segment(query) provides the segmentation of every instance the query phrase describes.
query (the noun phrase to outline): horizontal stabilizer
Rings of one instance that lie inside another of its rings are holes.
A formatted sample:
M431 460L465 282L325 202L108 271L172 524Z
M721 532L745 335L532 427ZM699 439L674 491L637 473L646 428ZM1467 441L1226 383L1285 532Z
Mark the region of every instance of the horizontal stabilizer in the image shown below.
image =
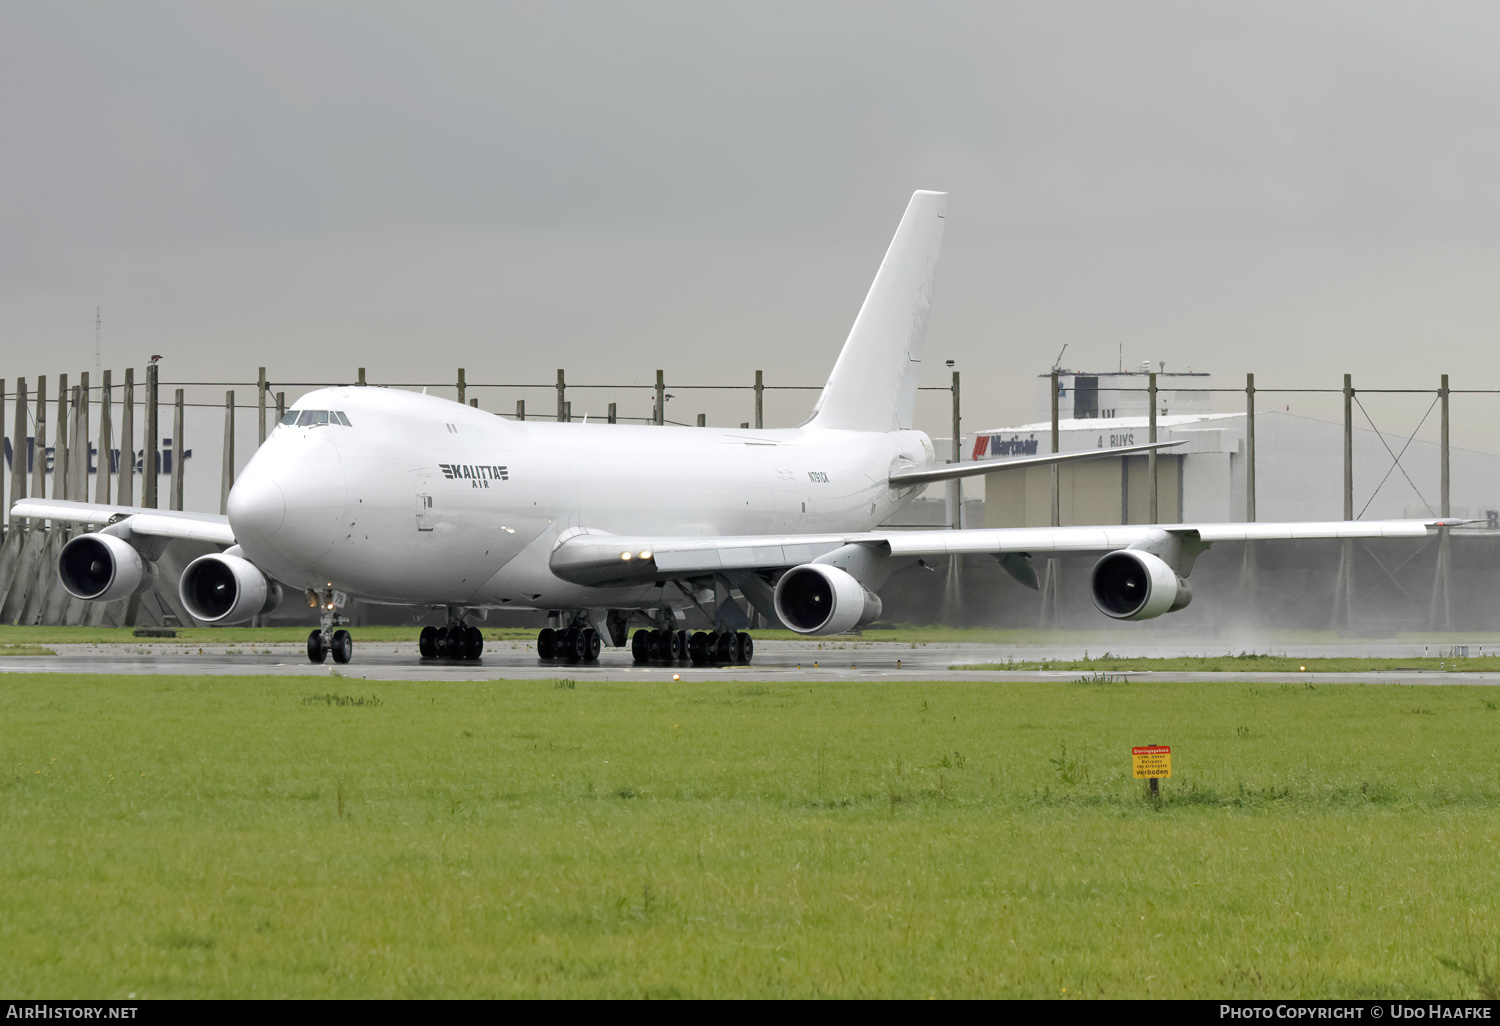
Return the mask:
M1082 451L953 463L935 467L902 469L891 473L888 479L892 485L902 487L956 479L1018 468L1061 464L1095 459L1143 454L1156 450L1185 445L1186 441L1176 441Z

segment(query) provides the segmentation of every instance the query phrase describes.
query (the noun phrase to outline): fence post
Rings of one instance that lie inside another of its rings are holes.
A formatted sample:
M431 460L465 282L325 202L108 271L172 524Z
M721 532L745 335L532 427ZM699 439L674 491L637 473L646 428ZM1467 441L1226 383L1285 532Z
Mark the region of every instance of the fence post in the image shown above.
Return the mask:
M177 389L175 393L173 428L174 432L173 441L174 448L170 482L169 505L172 510L183 510L183 485L185 444L183 436L184 432L185 397L183 389ZM264 422L264 388L260 391L261 397L262 426ZM262 428L262 441L264 441L264 432Z
M122 399L122 420L120 432L120 452L116 485L117 504L124 506L134 505L134 393L134 368L126 368Z
M153 361L147 367L146 424L146 435L143 456L143 483L142 493L143 505L150 508L159 508L158 488L159 467L157 461L159 445L159 367Z
M763 428L763 373L760 369L755 371L755 416L754 425L757 430Z
M276 400L277 422L279 424L285 414L285 392L276 392Z
M1252 523L1256 521L1256 459L1255 436L1255 396L1254 373L1247 373L1246 396L1246 521Z
M665 422L664 411L665 395L664 370L658 369L656 373L655 392L655 405L654 424L663 426Z
M112 451L113 443L112 404L112 371L106 368L102 371L101 388L101 405L98 453L99 462L95 484L95 493L94 498L96 503L110 504L110 476L113 470Z
M1354 391L1352 385L1352 376L1345 373L1343 382L1344 438L1343 488L1343 519L1348 521L1353 519L1353 469L1352 436L1352 407Z
M465 368L458 368L456 388L457 392L457 402L461 405L466 404L466 393Z
M266 415L267 411L265 398L267 389L266 372L265 367L260 367L258 377L257 399L258 413L258 445L263 445L266 439L267 433ZM179 442L179 453L182 447Z
M227 502L234 479L234 400L235 394L232 390L226 392L223 456L223 465L221 479L221 491L220 514L227 514Z
M27 446L26 421L26 409L28 398L26 378L17 378L17 388L13 432L13 450L11 470L11 503L25 497L26 474L28 458L33 458L31 449ZM12 526L18 523L25 523L24 518L18 520L12 516L11 520Z
M84 412L87 401L85 385L87 374L80 374L80 384L70 389L69 397L71 409L69 415L70 431L69 461L70 471L66 485L65 497L70 500L85 501L87 496L88 435L85 429Z
M1159 500L1157 451L1153 449L1148 452L1148 475L1149 505L1148 522L1153 525L1159 523ZM1157 442L1157 414L1158 394L1157 373L1151 372L1148 376L1148 399L1149 403L1148 424L1148 443Z
M517 421L526 421L525 404L525 399L519 399L516 404L516 417Z
M67 381L67 373L58 375L56 442L53 471L53 498L67 500L68 464L69 460L68 401L69 393Z
M617 404L613 402L608 404L608 423L613 424L617 424Z
M90 470L94 453L91 451L90 384L90 374L86 371L80 374L78 421L76 436L81 447L80 452L81 457L78 483L73 490L77 496L78 501L87 502L89 497ZM4 386L0 386L1 393Z
M365 387L367 383L366 380L366 368L358 367L357 387Z
M697 427L706 427L706 414L701 413L697 415Z
M556 389L557 391L557 420L561 422L566 420L565 395L565 391L566 387L564 369L558 368L557 373Z
M32 465L32 473L33 479L31 493L33 497L40 499L46 498L46 375L39 375L37 381L34 441Z

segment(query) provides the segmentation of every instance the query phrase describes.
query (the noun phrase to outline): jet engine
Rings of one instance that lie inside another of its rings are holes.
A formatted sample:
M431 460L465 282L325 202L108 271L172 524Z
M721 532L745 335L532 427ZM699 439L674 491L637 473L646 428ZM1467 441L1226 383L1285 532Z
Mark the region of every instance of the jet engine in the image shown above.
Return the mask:
M1144 620L1180 610L1190 603L1192 596L1191 587L1164 560L1147 552L1130 549L1123 549L1106 554L1095 565L1091 573L1090 589L1096 607L1109 617L1125 620Z
M58 562L59 577L66 591L75 598L88 601L113 601L146 591L155 579L155 567L130 543L112 534L88 533L77 536L64 546Z
M191 562L183 572L179 585L179 596L185 608L195 619L212 623L238 623L271 611L280 603L282 596L281 585L270 579L251 562L239 556L223 553L202 556Z
M882 601L845 570L827 564L809 563L790 569L778 581L774 595L774 606L778 617L789 629L806 634L836 634L875 619L882 613Z

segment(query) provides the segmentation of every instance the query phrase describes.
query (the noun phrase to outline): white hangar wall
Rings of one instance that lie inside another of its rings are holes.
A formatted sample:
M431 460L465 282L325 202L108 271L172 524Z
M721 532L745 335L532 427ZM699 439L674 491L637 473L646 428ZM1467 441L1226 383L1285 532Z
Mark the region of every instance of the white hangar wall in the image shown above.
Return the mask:
M1158 457L1158 522L1220 522L1245 520L1246 416L1239 414L1170 414L1158 418L1158 440L1187 443ZM1330 520L1343 518L1343 424L1270 410L1256 415L1256 519L1262 521ZM1354 512L1359 519L1435 516L1439 508L1439 444L1378 434L1358 427L1353 432ZM1149 523L1147 456L1100 459L1058 468L1062 524ZM984 526L1046 526L1051 520L1051 467L984 474ZM1500 455L1451 447L1451 514L1465 518L1500 520ZM1060 451L1068 452L1141 444L1148 440L1148 419L1141 417L1060 419ZM965 437L965 459L1050 452L1050 421L986 430ZM1403 452L1397 468L1390 451Z

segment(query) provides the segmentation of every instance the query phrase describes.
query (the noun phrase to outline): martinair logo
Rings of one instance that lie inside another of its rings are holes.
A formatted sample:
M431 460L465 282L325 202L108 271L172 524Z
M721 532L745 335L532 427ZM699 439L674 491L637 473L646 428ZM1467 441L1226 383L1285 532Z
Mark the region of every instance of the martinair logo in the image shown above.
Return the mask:
M490 488L490 481L508 481L508 468L504 466L438 464L446 479L469 479L473 488Z

